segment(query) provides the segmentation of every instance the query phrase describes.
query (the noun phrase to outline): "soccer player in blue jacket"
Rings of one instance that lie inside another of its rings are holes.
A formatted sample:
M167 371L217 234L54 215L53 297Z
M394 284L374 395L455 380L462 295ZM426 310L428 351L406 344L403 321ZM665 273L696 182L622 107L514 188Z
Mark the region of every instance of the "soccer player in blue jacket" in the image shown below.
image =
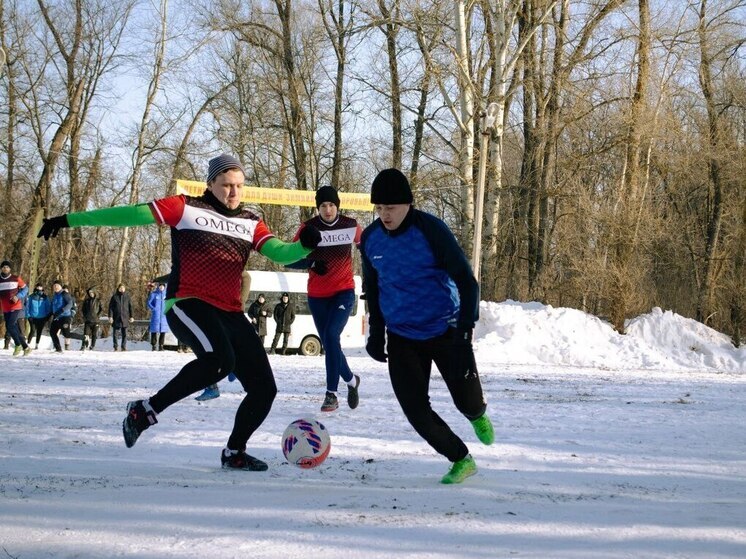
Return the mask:
M372 358L388 364L392 387L406 417L418 434L439 453L453 463L441 481L446 484L459 483L478 471L466 445L431 407L428 393L432 363L439 369L457 408L471 423L479 440L486 445L494 443L494 430L488 415L472 346L472 332L478 316L479 287L470 265L452 233L442 220L412 207L413 197L407 178L398 169L387 169L380 172L372 183L371 200L379 217L363 232L361 240L364 286L368 306L370 330L366 350Z

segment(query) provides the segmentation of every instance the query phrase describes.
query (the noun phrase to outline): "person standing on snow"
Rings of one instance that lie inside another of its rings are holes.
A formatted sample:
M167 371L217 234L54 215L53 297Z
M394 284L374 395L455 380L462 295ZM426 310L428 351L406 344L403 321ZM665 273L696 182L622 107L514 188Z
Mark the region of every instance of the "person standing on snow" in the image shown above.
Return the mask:
M0 305L8 333L13 340L15 345L13 356L18 356L22 353L27 356L31 351L24 335L19 326L19 321L25 317L24 300L28 293L28 287L20 276L11 273L11 262L5 259L0 265Z
M347 401L350 409L358 407L360 376L352 373L342 350L340 338L355 304L354 280L352 265L352 247L359 244L361 229L355 219L339 214L340 199L336 189L331 186L323 186L316 191L315 199L318 215L303 223L296 234L297 239L304 227L313 226L322 233L322 242L306 259L288 267L295 268L301 267L309 269L307 288L309 308L325 351L326 381L326 393L321 408L321 412L331 412L338 408L337 392L340 378L347 384Z
M57 280L53 282L53 291L52 308L53 318L50 327L50 335L52 339L54 348L57 353L62 353L62 347L58 335L60 331L65 339L65 348L69 346L69 341L72 318L72 312L73 302L72 297L68 292L64 290L61 281Z
M151 317L149 326L150 336L150 342L152 347L152 351L164 351L165 334L170 331L165 314L166 310L166 305L165 284L159 283L157 287L151 292L148 298L147 305L151 312Z
M281 335L283 336L283 344L281 350L281 355L286 355L288 342L295 316L293 305L289 302L289 294L286 292L281 294L280 302L276 304L273 310L273 315L276 325L275 333L269 354L275 354L278 343Z
M476 464L465 444L430 406L429 391L431 367L434 362L448 388L455 406L471 423L479 440L486 445L494 443L494 430L488 415L472 346L472 331L478 318L479 288L470 265L452 233L441 219L414 208L412 192L405 176L398 169L385 169L377 175L371 186L371 200L379 217L362 233L361 244L365 293L368 306L370 330L366 350L371 357L380 362L387 361L392 387L406 417L418 434L440 454L453 463L441 481L445 484L459 483L477 472Z
M121 331L122 338L121 345L121 351L127 351L127 331L128 325L134 321L132 303L129 295L124 284L120 284L110 300L108 308L108 313L109 321L112 326L113 349L116 353L118 349L118 338L117 334Z
M234 373L247 393L237 409L232 432L220 456L223 468L258 471L268 470L266 463L246 453L247 441L268 415L277 392L271 366L254 328L244 314L241 296L241 276L252 248L278 264L292 263L306 256L320 241L320 233L310 227L297 243L286 243L276 239L262 220L240 203L246 174L241 164L234 156L223 154L208 161L207 189L202 196L175 195L148 203L64 215L45 220L38 235L48 239L64 227L113 225L124 226L158 224L171 226L172 265L167 288L167 320L176 337L189 345L197 358L186 364L170 382L149 398L129 402L123 425L125 445L132 448L142 432L158 422L157 416L173 404Z
M52 314L51 302L50 298L46 295L43 284L37 284L33 293L27 298L26 307L26 315L30 325L28 341L35 338L35 349L38 349L43 329Z
M97 339L99 319L103 309L100 299L96 294L94 287L89 287L82 304L82 315L84 322L84 335L81 347L81 352L88 348L94 350Z
M267 318L270 314L264 295L260 293L255 301L250 306L247 313L256 330L263 347L264 345L264 341L267 334Z

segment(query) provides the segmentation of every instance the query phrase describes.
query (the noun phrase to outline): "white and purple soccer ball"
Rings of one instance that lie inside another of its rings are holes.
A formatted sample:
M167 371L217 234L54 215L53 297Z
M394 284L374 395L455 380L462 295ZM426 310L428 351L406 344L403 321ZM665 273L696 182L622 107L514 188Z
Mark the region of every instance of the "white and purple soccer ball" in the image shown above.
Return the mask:
M289 463L305 469L313 468L321 464L328 457L331 447L329 433L322 423L312 419L298 419L289 424L282 435L282 447L283 453Z

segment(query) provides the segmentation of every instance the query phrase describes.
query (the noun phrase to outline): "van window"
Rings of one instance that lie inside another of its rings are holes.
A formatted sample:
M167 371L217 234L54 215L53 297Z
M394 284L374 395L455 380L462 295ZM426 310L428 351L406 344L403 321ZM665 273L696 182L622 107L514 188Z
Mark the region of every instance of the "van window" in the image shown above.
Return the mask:
M288 294L290 303L294 305L294 311L296 315L300 314L307 315L311 314L308 304L308 297L306 293L299 293L293 292ZM275 306L281 301L282 292L261 291L264 295L270 311L273 311ZM357 315L358 297L355 297L354 305L351 314L353 316ZM256 296L252 295L244 310L247 311L249 306L256 300L257 292Z

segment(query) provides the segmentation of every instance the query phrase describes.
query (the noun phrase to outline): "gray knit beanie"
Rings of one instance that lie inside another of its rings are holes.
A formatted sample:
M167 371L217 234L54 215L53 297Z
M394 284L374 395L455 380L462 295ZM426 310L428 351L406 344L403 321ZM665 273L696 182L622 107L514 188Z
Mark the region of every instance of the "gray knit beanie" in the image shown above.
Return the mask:
M238 159L230 155L224 153L208 161L209 162L207 178L208 183L212 181L218 175L223 172L232 169L238 169L246 176L245 170Z

